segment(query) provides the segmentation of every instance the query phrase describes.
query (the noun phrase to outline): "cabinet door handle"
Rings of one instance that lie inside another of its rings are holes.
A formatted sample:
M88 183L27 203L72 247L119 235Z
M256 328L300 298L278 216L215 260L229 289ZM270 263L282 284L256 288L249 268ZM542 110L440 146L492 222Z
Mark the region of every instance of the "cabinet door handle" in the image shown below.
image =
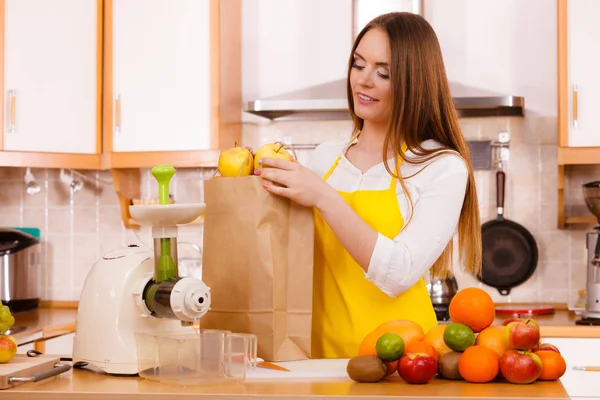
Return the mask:
M9 133L16 133L16 90L11 90L9 91L10 109L10 116L9 129Z
M121 131L121 103L120 94L117 94L115 101L115 133L120 135Z
M578 115L578 89L577 85L573 85L573 128L577 129Z

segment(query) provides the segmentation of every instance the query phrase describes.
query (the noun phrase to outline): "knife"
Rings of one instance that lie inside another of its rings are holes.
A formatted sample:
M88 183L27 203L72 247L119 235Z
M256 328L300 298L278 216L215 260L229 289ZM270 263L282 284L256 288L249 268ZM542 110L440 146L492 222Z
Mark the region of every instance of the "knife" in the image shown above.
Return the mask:
M257 367L282 371L286 372L290 372L290 370L288 369L273 363L267 362L261 359L262 358L257 358Z
M586 371L593 371L600 372L600 365L599 367L595 366L576 366L572 367L573 370Z

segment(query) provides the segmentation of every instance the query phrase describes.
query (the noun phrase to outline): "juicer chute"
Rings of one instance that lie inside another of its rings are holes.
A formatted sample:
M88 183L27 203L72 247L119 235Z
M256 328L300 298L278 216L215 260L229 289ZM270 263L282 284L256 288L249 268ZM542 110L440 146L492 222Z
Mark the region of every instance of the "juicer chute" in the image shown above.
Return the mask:
M130 205L131 217L141 225L151 227L154 246L153 250L134 245L110 252L97 261L86 278L79 303L73 350L73 363L89 363L111 374L138 374L135 332L166 332L190 334L199 329L199 320L209 311L211 302L210 290L198 277L179 277L177 247L178 225L190 223L202 214L205 207L204 203L194 204L169 204L169 183L175 172L171 166L157 166L151 170L159 185L159 205Z

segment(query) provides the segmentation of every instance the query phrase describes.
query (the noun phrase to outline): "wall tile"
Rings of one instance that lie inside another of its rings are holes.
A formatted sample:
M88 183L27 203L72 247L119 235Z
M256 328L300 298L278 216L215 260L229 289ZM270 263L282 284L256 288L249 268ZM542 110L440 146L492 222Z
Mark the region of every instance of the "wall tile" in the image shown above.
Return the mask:
M506 192L506 217L525 226L534 236L539 246L540 261L536 271L530 279L504 296L455 267L456 278L461 288L472 286L484 288L496 301L505 302L527 301L532 302L575 301L578 290L585 286L586 262L585 235L594 226L577 226L564 230L557 230L556 159L556 118L531 116L524 118L503 117L495 118L471 118L459 120L465 138L497 140L498 132L507 131L511 133ZM74 194L60 178L60 169L31 169L42 190L35 196L26 195L23 179L25 168L0 168L0 226L35 226L41 228L43 269L41 282L45 298L60 300L78 300L85 276L96 260L106 252L131 243L153 246L150 229L127 230L123 227L117 197L113 189L111 174L107 171L83 171L84 188ZM256 148L267 141L282 141L293 144L317 144L329 139L350 137L351 121L282 121L245 125L243 129L243 144ZM172 182L171 189L176 202L203 201L203 181L213 176L214 169L179 169ZM600 165L568 167L565 188L566 206L588 216L581 192L581 183L600 179ZM495 170L475 171L482 224L496 217L496 197ZM181 258L196 258L200 254L194 247L202 245L202 225L180 227L179 252ZM141 198L156 198L157 184L148 169L141 170ZM297 150L299 159L306 162L312 150Z

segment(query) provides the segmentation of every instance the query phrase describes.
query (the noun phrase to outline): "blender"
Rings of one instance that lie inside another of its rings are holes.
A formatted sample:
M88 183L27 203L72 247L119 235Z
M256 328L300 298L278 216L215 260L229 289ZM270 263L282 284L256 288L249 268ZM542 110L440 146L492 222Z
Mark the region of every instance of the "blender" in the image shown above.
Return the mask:
M587 233L586 238L587 260L586 291L586 305L581 318L575 322L579 325L600 325L600 180L583 184L583 195L589 211L597 217L598 225L594 227L594 231Z
M144 249L135 244L109 252L96 262L86 277L78 307L76 331L73 346L73 367L91 364L110 374L123 375L139 374L136 347L136 334L140 332L157 332L166 331L176 334L189 334L199 330L199 320L210 310L211 298L209 289L198 277L179 277L177 251L178 225L191 223L204 212L205 203L181 204L169 204L169 183L176 171L172 166L160 165L152 168L151 172L158 182L159 205L133 205L129 206L131 218L143 226L151 227L155 249Z

